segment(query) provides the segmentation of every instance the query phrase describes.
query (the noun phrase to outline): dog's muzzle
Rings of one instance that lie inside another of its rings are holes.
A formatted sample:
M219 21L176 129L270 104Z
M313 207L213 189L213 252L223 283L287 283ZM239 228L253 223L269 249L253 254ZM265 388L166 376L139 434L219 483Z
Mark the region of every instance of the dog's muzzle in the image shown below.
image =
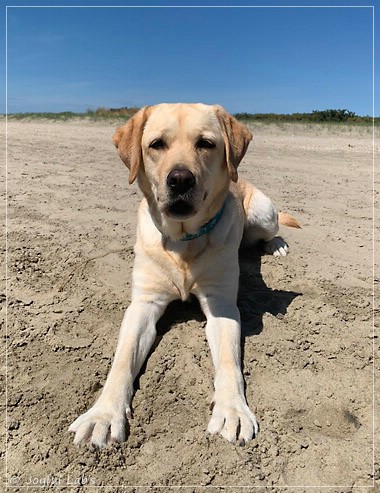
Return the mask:
M169 216L180 219L190 217L196 213L193 204L193 193L196 183L196 179L193 173L187 169L183 168L174 168L168 175L166 181L167 187L169 190L169 202L165 211Z

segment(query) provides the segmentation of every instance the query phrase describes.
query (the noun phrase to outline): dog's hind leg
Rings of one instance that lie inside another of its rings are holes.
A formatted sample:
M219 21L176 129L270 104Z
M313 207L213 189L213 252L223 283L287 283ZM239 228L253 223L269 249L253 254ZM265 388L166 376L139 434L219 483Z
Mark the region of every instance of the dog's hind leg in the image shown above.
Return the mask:
M243 244L252 245L263 240L264 250L266 253L278 256L286 256L288 252L289 248L286 242L280 237L275 235L279 232L279 214L276 208L270 199L263 193L248 183L245 183L245 197L243 203L245 214L245 223L243 239Z

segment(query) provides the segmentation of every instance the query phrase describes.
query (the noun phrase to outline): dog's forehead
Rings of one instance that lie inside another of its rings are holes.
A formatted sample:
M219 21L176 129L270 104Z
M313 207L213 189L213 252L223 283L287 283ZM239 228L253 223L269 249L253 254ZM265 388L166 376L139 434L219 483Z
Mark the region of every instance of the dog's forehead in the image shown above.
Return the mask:
M206 133L214 134L217 136L221 134L220 124L212 106L201 104L161 104L152 108L151 113L144 129L144 136L167 134L177 135L181 134L192 135L198 135Z

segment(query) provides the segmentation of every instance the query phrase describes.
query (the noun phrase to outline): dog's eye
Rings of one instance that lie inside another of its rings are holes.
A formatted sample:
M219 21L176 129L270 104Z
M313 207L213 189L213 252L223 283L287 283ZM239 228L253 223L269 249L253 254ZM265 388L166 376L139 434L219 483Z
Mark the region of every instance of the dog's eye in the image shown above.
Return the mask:
M165 144L163 140L161 139L157 139L153 141L152 141L149 147L157 150L162 149L165 147Z
M196 145L197 148L204 149L211 149L215 147L215 145L212 141L205 139L199 139Z

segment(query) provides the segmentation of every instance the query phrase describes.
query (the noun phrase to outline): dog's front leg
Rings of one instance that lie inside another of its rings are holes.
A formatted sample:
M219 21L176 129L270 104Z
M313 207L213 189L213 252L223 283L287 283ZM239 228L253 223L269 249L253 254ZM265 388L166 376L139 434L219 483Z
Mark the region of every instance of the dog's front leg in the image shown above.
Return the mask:
M230 442L243 444L253 438L258 432L258 426L254 415L248 407L244 393L244 383L241 368L241 340L240 315L235 303L215 296L208 295L200 298L201 305L207 318L206 333L210 348L215 369L214 396L212 406L212 416L208 426L208 431L213 434L219 433Z
M75 432L74 443L78 445L82 442L88 442L100 448L114 442L120 442L125 440L126 417L131 417L131 402L133 394L133 382L147 356L156 336L156 323L164 311L167 303L163 301L156 300L154 301L133 301L126 311L121 326L118 343L113 363L102 392L95 404L84 414L80 416L71 424L69 431Z

